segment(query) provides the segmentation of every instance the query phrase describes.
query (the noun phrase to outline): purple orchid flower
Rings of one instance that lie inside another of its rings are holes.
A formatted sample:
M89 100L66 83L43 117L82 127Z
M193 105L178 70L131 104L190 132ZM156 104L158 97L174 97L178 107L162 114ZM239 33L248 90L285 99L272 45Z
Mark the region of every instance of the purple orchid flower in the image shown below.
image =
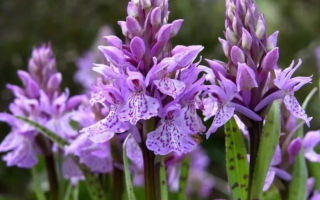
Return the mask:
M245 122L252 121L246 125L261 123L265 116L264 109L277 99L283 99L287 109L296 117L304 120L309 125L310 119L305 113L294 96L294 92L298 91L302 86L311 81L311 77L299 77L291 78L293 74L300 65L301 60L295 68L293 62L289 68L280 71L277 64L279 56L279 48L277 47L277 41L278 31L267 37L264 16L260 14L254 1L250 0L241 1L233 0L226 0L225 40L220 38L219 39L225 55L228 59L227 63L215 60L207 60L212 71L207 74L213 74L210 82L211 84L202 96L203 104L207 104L211 101L209 105L203 107L204 111L205 119L214 117L212 125L207 134L207 138L221 126L225 124L235 113Z
M91 101L93 106L100 105L99 109L108 110L105 118L89 127L84 128L81 132L88 135L91 140L96 143L102 143L111 139L115 134L128 132L134 128L137 133L137 138L146 138L148 148L158 154L164 155L174 152L182 154L191 151L197 145L191 136L204 131L204 127L196 112L199 107L196 100L203 89L204 78L199 78L200 73L204 71L194 61L203 48L202 46L177 46L172 49L170 39L178 33L184 20L178 20L168 23L168 0L135 1L131 0L128 4L127 10L128 16L125 21L118 22L125 37L125 43L116 36L108 36L104 37L108 45L98 47L106 59L102 64L96 64L93 70L102 75L102 79L91 89ZM151 119L155 119L157 123L154 131L147 135L142 135L142 124ZM176 106L182 109L182 111L169 109Z
M82 95L70 97L67 89L65 92L60 92L59 87L62 80L61 74L57 72L55 59L50 45L42 45L41 47L33 49L32 56L29 61L28 71L18 70L18 76L23 84L23 88L15 85L7 84L8 89L11 90L15 97L14 101L9 105L10 114L6 113L1 113L0 120L8 123L11 127L11 131L1 144L0 149L1 152L8 152L3 158L9 166L17 165L15 166L29 168L34 166L37 162L37 154L43 151L37 144L36 137L38 137L38 131L25 123L13 117L12 115L22 116L41 124L58 134L65 139L70 139L76 135L75 131L71 129L68 119L68 113L79 105L83 99ZM53 148L54 145L47 148Z

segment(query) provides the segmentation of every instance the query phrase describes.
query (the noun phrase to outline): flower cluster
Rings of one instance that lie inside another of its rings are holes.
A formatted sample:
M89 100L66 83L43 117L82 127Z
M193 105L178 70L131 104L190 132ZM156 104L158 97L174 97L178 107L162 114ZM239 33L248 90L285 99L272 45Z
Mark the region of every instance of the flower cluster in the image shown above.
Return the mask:
M91 104L98 104L107 111L107 116L97 123L82 130L82 133L88 134L92 141L98 143L110 140L115 134L130 131L134 133L136 138L144 139L145 135L141 138L143 123L152 118L156 121L156 129L147 135L146 146L156 154L165 155L171 152L182 153L190 152L197 144L191 136L204 131L205 128L196 113L197 105L197 96L201 91L204 78L198 79L199 74L202 70L198 67L198 63L193 63L203 46L177 46L172 49L170 39L177 34L184 20L178 20L168 23L168 0L135 1L131 0L128 4L127 10L128 16L125 21L119 21L126 42L115 36L105 36L109 46L98 46L109 63L105 64L96 64L93 70L101 74L105 79L96 84L92 89Z
M214 117L211 127L207 133L208 136L229 120L236 112L245 123L249 120L254 121L261 121L265 114L264 110L276 99L282 99L287 109L291 112L294 117L303 119L309 125L310 120L305 113L294 96L294 93L307 83L311 81L311 77L296 77L292 78L293 73L298 69L301 64L300 60L295 67L294 62L287 68L283 70L279 69L277 64L279 56L279 49L277 45L278 30L267 37L264 16L260 14L254 1L250 0L243 1L237 0L226 0L225 39L219 38L221 44L225 55L227 58L227 63L216 60L206 60L213 72L214 76L203 99L204 111L206 118Z

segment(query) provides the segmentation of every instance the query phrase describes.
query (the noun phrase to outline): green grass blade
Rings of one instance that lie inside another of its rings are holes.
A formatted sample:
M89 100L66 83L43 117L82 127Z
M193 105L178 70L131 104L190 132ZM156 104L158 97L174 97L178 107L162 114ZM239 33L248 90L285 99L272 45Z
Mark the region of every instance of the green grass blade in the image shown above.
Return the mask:
M26 123L35 128L41 133L47 137L55 143L59 145L59 147L63 148L65 146L69 144L67 141L62 138L57 134L43 126L34 121L30 120L27 118L19 116L13 116L16 118Z
M126 152L126 146L127 142L131 135L130 133L125 140L123 144L123 160L124 166L125 180L126 188L128 196L128 200L136 200L136 198L134 192L132 181L129 168L129 161Z
M275 101L272 105L263 128L259 146L256 161L255 168L253 172L252 184L251 189L251 199L261 199L266 176L270 166L275 150L279 141L280 131L280 106L278 101Z
M168 200L167 182L166 177L166 173L165 166L163 158L161 159L160 168L160 186L161 196L161 200Z
M289 198L287 199L294 200L305 200L306 198L306 189L308 174L307 166L306 165L306 161L304 157L304 153L303 149L301 149L297 157L295 158L293 166L292 179L290 183L289 190ZM300 127L297 133L297 136L302 138L303 136L303 127Z
M226 146L225 144L226 152L226 158L227 170L228 180L232 195L232 199L246 200L248 195L247 189L248 191L249 170L249 166L247 158L247 155L244 143L242 134L239 129L234 118L230 119L225 125L225 138Z
M39 178L38 169L37 171L36 166L32 168L32 174L33 186L35 194L37 198L37 200L46 200L46 198L41 188L41 184Z
M181 170L179 184L178 196L178 200L185 200L187 199L186 195L186 191L188 176L190 164L190 157L188 154L182 163L181 168Z

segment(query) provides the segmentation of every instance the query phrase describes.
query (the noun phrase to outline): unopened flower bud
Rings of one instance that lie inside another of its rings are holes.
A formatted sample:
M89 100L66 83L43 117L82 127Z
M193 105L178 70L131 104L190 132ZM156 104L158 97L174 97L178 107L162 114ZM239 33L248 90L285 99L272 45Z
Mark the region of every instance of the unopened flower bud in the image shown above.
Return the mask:
M233 46L231 49L230 55L231 59L234 64L241 63L245 62L245 56L242 50L237 46Z
M129 2L127 8L127 12L128 16L135 17L139 16L138 15L138 8L133 2Z
M262 39L264 37L266 30L264 21L262 17L260 17L257 23L256 30L256 34L257 38Z
M145 53L145 45L143 39L140 39L142 38L136 36L136 37L133 38L130 44L130 49L133 54L139 59L142 59Z
M138 21L134 18L129 16L130 17L127 17L126 21L126 25L129 33L135 36L140 35L140 34L142 30L142 29Z
M249 32L244 28L242 28L242 48L247 49L245 50L250 50L251 48L252 42L252 38Z
M237 44L238 40L236 34L229 28L227 28L226 31L225 35L226 33L226 38L230 43L234 45Z
M151 15L150 21L152 25L157 26L155 25L160 25L162 21L161 10L161 8L160 7L156 7L156 8L152 10Z
M275 31L274 33L267 38L267 50L270 50L276 47L277 46L277 42L278 36L279 31Z

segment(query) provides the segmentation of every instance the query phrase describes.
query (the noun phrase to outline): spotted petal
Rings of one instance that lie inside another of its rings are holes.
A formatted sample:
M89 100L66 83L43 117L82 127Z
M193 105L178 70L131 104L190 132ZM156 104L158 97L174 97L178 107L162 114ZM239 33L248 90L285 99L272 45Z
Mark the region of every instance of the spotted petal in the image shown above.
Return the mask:
M129 124L125 122L121 122L117 116L115 110L111 109L107 116L107 117L92 125L88 127L81 130L80 132L84 133L89 135L89 139L94 142L97 143L102 143L109 140L113 137L115 133L120 133L128 130L129 128Z
M172 152L179 154L187 153L193 150L196 145L196 142L187 134L183 131L182 130L180 125L174 120L163 120L160 125L156 130L152 132L147 135L146 146L147 144L148 149L154 151L155 154L160 155L166 155Z
M289 94L284 97L283 101L286 107L294 117L299 118L305 121L308 126L310 126L310 122L312 118L313 117L308 117L304 110L303 109L300 105L296 98L295 98L293 94Z
M182 82L178 80L167 78L169 77L165 77L159 80L155 80L154 83L157 87L162 93L170 96L174 98L175 98L184 91L185 87L185 84Z
M197 114L196 109L194 105L189 105L187 106L186 106L182 109L180 114L178 118L185 128L187 132L189 132L193 134L197 133L201 133L205 131L206 128L205 127L202 122L200 118Z
M231 106L227 104L225 105L220 105L215 116L211 126L207 132L206 135L207 138L213 133L221 126L225 124L234 114L235 107Z
M135 125L140 119L144 119L145 120L157 115L158 113L159 103L157 99L151 97L146 95L142 92L133 92L119 112L118 116L121 121L129 121L131 124Z

